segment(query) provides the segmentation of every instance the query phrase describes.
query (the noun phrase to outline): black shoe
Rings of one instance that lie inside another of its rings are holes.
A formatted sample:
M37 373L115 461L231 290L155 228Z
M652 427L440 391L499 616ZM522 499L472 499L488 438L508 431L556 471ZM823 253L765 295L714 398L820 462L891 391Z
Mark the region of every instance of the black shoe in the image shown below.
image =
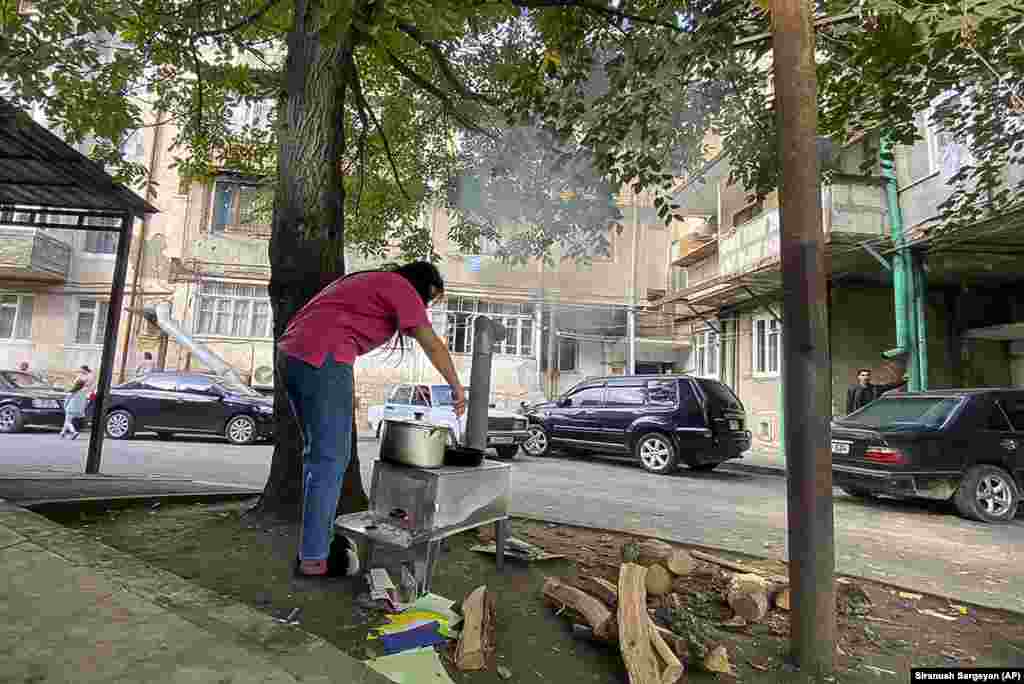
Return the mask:
M306 575L300 571L300 559L296 558L294 571L297 576L304 577L349 577L357 575L360 569L360 564L356 544L345 536L335 535L331 542L327 564L327 573L323 575Z

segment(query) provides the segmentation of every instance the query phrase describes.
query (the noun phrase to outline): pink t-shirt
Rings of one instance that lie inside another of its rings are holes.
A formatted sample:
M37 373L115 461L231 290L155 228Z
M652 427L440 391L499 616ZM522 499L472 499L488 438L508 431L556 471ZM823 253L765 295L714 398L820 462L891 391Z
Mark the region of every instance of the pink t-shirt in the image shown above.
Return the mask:
M316 367L322 366L328 353L332 354L336 362L352 364L356 358L386 343L397 332L408 335L415 328L430 325L424 303L410 282L399 274L387 272L370 272L336 280L309 301L291 320L285 332L278 342L278 349L287 355L298 358Z

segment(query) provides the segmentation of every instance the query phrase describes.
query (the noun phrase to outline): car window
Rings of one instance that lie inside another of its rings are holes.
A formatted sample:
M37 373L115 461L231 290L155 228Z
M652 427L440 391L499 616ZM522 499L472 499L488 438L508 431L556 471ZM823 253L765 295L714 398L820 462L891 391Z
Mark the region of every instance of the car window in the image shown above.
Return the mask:
M713 380L700 378L697 381L704 393L708 396L710 400L720 408L727 408L741 410L742 406L739 400L730 388L726 385L720 382Z
M1001 403L1004 410L1011 424L1012 429L1016 431L1024 431L1024 399L1018 399L1014 398Z
M246 385L219 379L214 384L221 389L223 394L230 394L254 397L262 397L263 395Z
M640 406L644 405L646 396L646 391L644 387L638 386L609 386L606 388L605 401L605 406L610 407L619 407Z
M454 405L453 393L450 387L445 385L436 385L431 388L433 401L435 406L447 406L449 407Z
M986 429L1003 432L1009 431L1012 429L1005 412L999 401L994 401L991 406L986 424Z
M213 395L220 394L215 387L215 379L201 376L181 376L178 380L178 391L196 394Z
M6 383L18 389L50 389L51 385L33 374L20 371L6 371L1 374Z
M430 406L429 395L429 389L425 386L417 386L412 396L412 404L416 406Z
M149 390L170 391L177 391L177 380L174 376L158 375L147 375L144 380L139 382L140 388Z
M677 401L677 388L678 382L674 380L657 380L647 382L647 391L648 403L653 406L674 406ZM683 383L688 391L692 394L688 383Z
M391 403L400 404L409 404L411 399L412 387L408 385L401 385L395 389L391 399Z
M592 387L579 390L567 397L569 401L568 406L573 407L592 407L602 405L604 394L604 387Z
M705 420L704 414L692 381L684 380L673 384L678 386L680 413L683 417L683 424L690 427L704 426Z
M941 427L961 402L961 398L923 397L897 397L887 398L883 397L842 420L878 429L892 429L930 427L934 428Z

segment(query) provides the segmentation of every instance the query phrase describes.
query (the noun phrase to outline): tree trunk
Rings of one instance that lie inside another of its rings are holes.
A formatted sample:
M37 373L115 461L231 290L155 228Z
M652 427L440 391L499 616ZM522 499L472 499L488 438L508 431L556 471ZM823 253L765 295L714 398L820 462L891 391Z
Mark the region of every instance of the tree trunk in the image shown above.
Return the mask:
M281 336L293 315L325 286L344 273L344 188L338 165L345 148L345 106L354 39L351 33L327 43L317 31L323 10L322 0L294 0L294 24L288 36L288 50L278 117L280 141L278 179L269 252L271 266L270 297L273 311L275 340ZM288 520L300 518L302 491L302 439L286 396L284 365L275 353L275 413L277 417L276 443L269 477L257 511ZM339 502L340 513L366 509L367 501L360 477L354 417L352 455Z

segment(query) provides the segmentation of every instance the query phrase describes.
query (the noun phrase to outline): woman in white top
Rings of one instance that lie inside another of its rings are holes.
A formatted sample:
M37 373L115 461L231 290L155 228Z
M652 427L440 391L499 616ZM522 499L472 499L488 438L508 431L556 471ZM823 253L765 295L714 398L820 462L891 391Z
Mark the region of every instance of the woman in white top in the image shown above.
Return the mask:
M60 437L70 436L71 439L75 439L80 435L75 425L75 420L84 417L90 394L92 390L92 383L93 377L91 369L86 365L82 365L70 391L65 400L65 417L64 424L60 433Z

